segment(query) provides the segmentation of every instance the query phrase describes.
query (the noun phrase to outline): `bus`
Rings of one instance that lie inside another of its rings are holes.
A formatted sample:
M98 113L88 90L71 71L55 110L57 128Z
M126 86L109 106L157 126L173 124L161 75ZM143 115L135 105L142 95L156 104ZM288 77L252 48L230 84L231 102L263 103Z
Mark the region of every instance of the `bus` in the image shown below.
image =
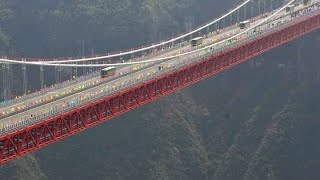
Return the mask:
M239 29L244 29L248 27L250 24L251 23L247 20L248 21L244 21L240 22L239 27L241 28Z
M201 44L202 44L203 40L203 38L201 37L197 37L191 40L191 45L192 47L197 46Z
M286 7L286 12L290 12L294 11L295 6L294 5L290 5Z
M102 69L101 72L101 78L104 78L109 77L114 75L116 71L116 67L112 66L111 67L107 67Z

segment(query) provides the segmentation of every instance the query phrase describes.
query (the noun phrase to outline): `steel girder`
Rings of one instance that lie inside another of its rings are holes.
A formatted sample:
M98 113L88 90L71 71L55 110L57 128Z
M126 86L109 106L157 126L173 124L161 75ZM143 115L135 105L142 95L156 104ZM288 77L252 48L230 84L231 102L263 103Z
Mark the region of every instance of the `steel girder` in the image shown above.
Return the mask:
M113 118L147 103L185 87L196 82L211 76L260 54L316 29L320 28L320 13L307 19L301 20L277 31L264 35L240 45L211 56L195 63L165 74L161 76L117 93L60 115L38 123L4 136L0 137L0 163L4 163L17 157L45 146L77 133L90 127Z

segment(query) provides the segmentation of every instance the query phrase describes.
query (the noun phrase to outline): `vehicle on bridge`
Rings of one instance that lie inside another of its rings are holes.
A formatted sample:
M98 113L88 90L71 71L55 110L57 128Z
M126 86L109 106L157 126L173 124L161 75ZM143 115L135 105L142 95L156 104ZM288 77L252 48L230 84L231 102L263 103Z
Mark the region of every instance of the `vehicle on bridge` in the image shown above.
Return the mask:
M101 78L104 78L109 77L114 75L116 71L116 67L112 66L111 67L107 67L102 69L101 72Z
M203 37L197 37L191 40L191 46L194 47L199 45L202 44L203 40Z
M246 20L248 21L244 21L240 22L239 27L241 28L239 29L244 29L250 26L250 21Z
M306 5L310 5L312 1L310 0L303 0L303 3L306 7Z
M294 11L295 5L288 5L290 6L286 7L286 12L290 12Z

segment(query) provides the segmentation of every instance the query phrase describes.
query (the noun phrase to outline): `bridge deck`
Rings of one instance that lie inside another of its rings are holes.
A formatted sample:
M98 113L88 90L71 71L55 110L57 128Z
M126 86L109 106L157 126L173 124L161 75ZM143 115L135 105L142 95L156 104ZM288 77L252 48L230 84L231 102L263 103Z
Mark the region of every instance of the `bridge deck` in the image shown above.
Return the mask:
M250 58L282 44L304 34L320 27L320 14L318 9L293 20L291 16L282 16L272 22L276 24L281 21L283 25L271 28L269 23L263 25L259 29L264 32L260 35L251 36L252 31L242 36L240 43L230 44L224 44L220 50L208 51L203 53L166 61L160 64L166 68L159 72L156 66L147 67L135 73L141 79L122 90L114 89L118 93L109 92L105 89L106 85L104 84L89 90L91 93L100 91L103 96L94 96L96 99L79 106L73 106L72 110L64 112L59 115L47 119L38 123L5 135L0 138L0 163L49 144L83 130L93 125L100 123L113 117L133 109L167 94L175 91L240 63ZM131 78L130 75L122 77L111 83L119 83L120 79L127 80ZM153 76L142 76L141 75L153 72ZM231 29L230 32L237 30Z
M125 88L136 85L138 83L142 80L144 80L158 76L162 73L166 72L168 68L172 69L179 64L176 59L172 59L157 65L151 63L137 66L133 68L131 67L125 67L118 70L116 75L110 80L104 80L97 76L75 85L71 85L62 89L47 93L26 101L0 109L0 112L6 110L10 109L14 106L20 106L24 104L31 104L34 102L40 102L43 97L48 97L59 94L65 94L61 92L67 92L78 87L86 87L76 93L72 93L68 94L64 97L46 104L26 110L16 113L12 113L7 117L0 120L0 127L4 132L8 129L13 129L9 126L15 126L12 128L18 128L30 124L25 120L30 119L29 122L47 118L56 114L60 113L70 107L74 107L82 101L88 99L88 100L100 93L107 92L106 96ZM241 30L236 26L227 28L218 34L207 37L204 41L204 44L210 44L217 41L238 33ZM193 49L190 45L177 48L172 50L168 50L158 55L154 55L148 58L156 58L168 56L191 50ZM276 24L279 22L283 23L291 20L291 17L286 13L282 11L274 21L263 25L258 29L265 30L270 29L270 24ZM229 47L229 42L216 47L215 53ZM251 25L253 25L263 18L265 16L260 16L259 18L255 18ZM243 41L253 35L252 31L246 36L241 37ZM234 44L243 43L239 40L238 42L234 42ZM158 66L164 67L159 71ZM303 6L299 6L299 10L303 8ZM194 57L183 57L189 59Z

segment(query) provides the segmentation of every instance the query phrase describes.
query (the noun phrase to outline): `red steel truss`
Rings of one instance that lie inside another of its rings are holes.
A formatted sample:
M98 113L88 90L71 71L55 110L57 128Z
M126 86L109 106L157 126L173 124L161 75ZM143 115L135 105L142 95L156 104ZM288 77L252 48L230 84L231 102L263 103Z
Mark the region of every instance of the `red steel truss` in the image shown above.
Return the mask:
M153 79L99 100L52 118L38 123L12 133L6 135L0 138L0 163L4 163L17 157L45 146L77 133L90 127L113 118L147 103L206 78L245 61L251 58L296 38L314 30L320 28L320 14L318 14L290 25L279 30L262 36L252 40L233 48L204 59L195 63L165 74L160 77Z

